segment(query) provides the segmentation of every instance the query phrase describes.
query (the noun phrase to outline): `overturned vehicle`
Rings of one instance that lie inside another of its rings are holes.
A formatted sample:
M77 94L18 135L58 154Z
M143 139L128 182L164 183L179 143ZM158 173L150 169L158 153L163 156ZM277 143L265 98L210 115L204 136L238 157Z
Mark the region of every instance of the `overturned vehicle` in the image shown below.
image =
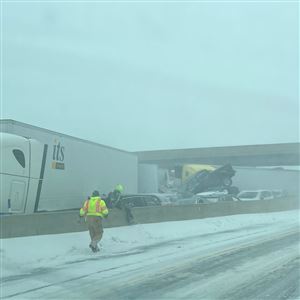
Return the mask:
M206 170L202 170L189 177L186 181L182 183L178 190L178 194L182 197L189 197L202 192L211 191L226 191L230 194L237 195L239 192L239 188L232 186L232 178L236 172L229 163L221 167L220 167L213 171Z

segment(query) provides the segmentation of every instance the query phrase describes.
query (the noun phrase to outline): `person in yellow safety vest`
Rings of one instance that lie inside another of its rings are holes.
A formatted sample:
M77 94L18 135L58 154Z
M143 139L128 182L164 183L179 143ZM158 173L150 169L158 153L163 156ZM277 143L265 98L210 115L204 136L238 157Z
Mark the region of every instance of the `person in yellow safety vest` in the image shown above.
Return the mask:
M91 242L89 246L93 252L99 252L98 244L102 237L103 233L102 219L107 218L108 214L108 210L104 201L100 197L99 191L94 191L89 199L85 201L83 206L80 210L80 217L85 217L88 227L89 233L91 238Z

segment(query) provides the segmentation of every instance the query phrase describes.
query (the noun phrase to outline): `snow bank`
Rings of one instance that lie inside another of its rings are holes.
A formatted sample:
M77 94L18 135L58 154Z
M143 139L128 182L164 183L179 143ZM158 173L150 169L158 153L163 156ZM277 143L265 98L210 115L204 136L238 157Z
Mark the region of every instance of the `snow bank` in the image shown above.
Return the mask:
M238 229L243 229L247 230L248 227L259 226L263 229L271 226L273 230L294 224L299 224L299 210L262 214L237 215L213 218L150 224L140 224L136 225L104 229L104 234L101 244L101 252L97 253L92 253L88 247L89 243L89 237L88 232L49 235L4 239L0 239L1 265L1 277L22 273L34 268L54 267L66 262L76 259L83 259L87 257L95 255L116 254L135 248L178 239L184 237L188 237Z

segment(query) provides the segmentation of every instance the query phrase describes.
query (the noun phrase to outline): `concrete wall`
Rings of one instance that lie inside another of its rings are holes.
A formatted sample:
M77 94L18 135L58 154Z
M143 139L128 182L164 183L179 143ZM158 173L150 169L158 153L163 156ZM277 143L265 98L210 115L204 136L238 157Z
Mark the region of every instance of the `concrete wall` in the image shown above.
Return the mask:
M238 187L241 191L244 190L267 189L275 190L278 189L283 189L287 191L291 195L295 195L299 194L300 178L300 171L296 170L288 170L259 168L233 167L236 171L235 175L232 179L233 181L233 185Z
M232 202L222 202L206 204L197 204L173 206L152 207L144 208L133 208L132 211L134 218L137 223L152 223L164 221L174 221L194 219L231 215L238 214L264 213L297 209L299 209L299 200L294 197L283 199L268 200L256 201Z
M0 237L3 238L19 237L24 236L64 233L86 231L87 229L85 222L79 218L78 211L69 211L65 212L38 213L26 215L6 215L0 217L1 226ZM109 217L103 221L103 225L105 228L123 226L128 224L124 212L118 209L110 210Z
M158 191L158 169L157 165L143 164L139 164L138 169L138 192L141 193L157 193Z
M204 218L238 214L263 213L288 210L299 209L299 199L295 197L282 199L257 201L237 202L223 202L207 204L172 206L162 206L138 208L133 208L132 213L136 223L147 223L184 220ZM6 238L35 235L52 234L87 231L85 223L78 223L78 211L66 211L68 212L46 213L39 213L28 215L21 215L1 216L1 238ZM103 224L105 228L128 225L124 212L117 209L110 210L109 218L104 220Z

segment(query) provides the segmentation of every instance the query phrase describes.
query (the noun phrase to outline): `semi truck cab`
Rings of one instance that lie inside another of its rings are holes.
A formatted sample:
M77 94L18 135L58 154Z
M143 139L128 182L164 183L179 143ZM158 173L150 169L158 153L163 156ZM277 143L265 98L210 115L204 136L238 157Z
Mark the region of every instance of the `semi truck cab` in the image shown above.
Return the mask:
M41 179L41 169L44 145L38 141L20 136L17 135L0 132L0 162L0 214L11 213L30 213L34 211L36 202L39 183Z

